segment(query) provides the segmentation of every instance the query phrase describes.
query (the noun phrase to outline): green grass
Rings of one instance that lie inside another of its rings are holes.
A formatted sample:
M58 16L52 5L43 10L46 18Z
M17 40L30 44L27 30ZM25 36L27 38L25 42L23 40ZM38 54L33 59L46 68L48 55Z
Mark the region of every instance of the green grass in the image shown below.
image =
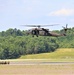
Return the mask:
M19 58L20 59L66 59L71 60L69 59L74 59L74 48L59 48L61 49L57 49L55 52L47 53L36 54L24 55Z

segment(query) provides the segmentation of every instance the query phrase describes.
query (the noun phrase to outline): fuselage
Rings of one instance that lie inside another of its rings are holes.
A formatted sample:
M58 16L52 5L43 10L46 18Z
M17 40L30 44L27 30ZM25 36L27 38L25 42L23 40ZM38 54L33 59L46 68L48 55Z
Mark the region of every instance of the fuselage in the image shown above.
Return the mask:
M27 34L28 33L29 34L42 36L51 36L56 37L63 36L67 36L64 34L60 34L49 31L49 29L39 28L35 28L28 30Z

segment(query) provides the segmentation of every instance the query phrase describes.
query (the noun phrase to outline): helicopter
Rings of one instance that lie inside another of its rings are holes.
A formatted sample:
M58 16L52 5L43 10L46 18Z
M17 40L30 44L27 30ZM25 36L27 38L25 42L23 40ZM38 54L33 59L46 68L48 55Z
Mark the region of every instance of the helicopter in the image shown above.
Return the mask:
M61 33L54 33L53 31L49 31L49 29L42 28L42 26L48 26L52 26L57 25L59 24L56 24L52 25L44 25L40 26L42 25L25 25L23 26L32 27L37 27L35 28L34 28L27 30L27 32L28 35L31 34L33 38L35 34L37 37L40 36L50 36L57 37L62 36L66 36L66 34L68 27L67 29L68 24L66 24L66 27L64 27L62 26L64 30L64 33L60 34Z

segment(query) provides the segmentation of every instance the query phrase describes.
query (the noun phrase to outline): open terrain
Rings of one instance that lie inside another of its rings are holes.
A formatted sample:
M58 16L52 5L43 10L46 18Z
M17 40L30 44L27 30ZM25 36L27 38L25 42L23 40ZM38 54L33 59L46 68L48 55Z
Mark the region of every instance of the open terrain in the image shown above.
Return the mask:
M0 65L0 75L74 75L74 64L72 65L68 64L70 65Z
M24 55L19 58L21 59L50 59L54 61L55 60L59 61L60 60L73 61L74 57L74 48L59 48L61 49L57 49L55 52L47 53L36 54Z
M1 61L9 61L10 63L11 64L1 65L0 66L0 75L74 75L74 49L72 48L70 49L59 49L54 52L50 53L35 54L30 55L22 56L21 57L17 59L13 59L11 60L12 59L8 60L0 60Z

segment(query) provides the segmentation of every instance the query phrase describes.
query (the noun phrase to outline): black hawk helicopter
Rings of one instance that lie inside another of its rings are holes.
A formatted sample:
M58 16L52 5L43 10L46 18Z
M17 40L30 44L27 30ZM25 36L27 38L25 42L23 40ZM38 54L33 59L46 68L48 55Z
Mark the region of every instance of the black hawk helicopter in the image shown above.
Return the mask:
M66 23L66 27L64 27L62 26L64 30L64 33L60 34L52 32L54 31L49 31L49 29L41 28L41 25L26 25L23 26L31 27L35 27L37 28L33 28L29 30L27 30L27 34L29 35L30 34L34 37L35 34L37 37L40 36L50 36L57 37L62 36L66 36L66 34L68 27L67 29L67 25ZM42 25L43 26L52 26L57 25L59 24L56 24L52 25Z

